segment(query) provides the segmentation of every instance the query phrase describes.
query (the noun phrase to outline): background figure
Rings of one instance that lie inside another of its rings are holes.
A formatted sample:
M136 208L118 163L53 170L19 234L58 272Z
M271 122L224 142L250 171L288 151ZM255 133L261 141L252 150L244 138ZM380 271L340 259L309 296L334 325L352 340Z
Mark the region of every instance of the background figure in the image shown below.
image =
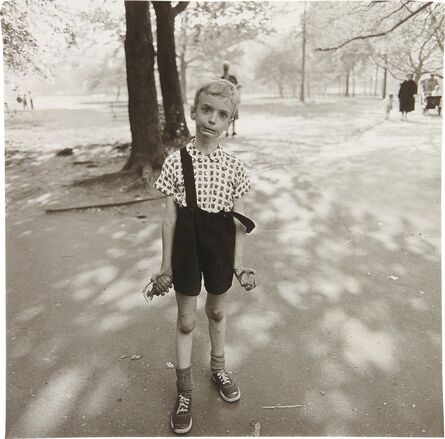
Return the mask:
M389 117L391 109L392 111L393 105L393 94L389 94L383 101L385 112L385 119L387 120Z
M23 94L22 101L24 111L25 110L27 110L27 101L26 94Z
M416 82L412 79L414 75L408 74L406 80L401 84L400 89L398 94L399 102L399 110L402 114L401 120L407 120L407 113L413 111L415 108L415 101L414 97L417 93L417 86Z
M34 109L32 95L30 91L28 91L28 96L29 104L32 111Z
M430 96L434 89L438 86L439 86L439 83L434 74L430 74L429 78L425 79L420 82L422 91L424 96Z
M239 89L241 87L238 83L238 82L237 78L233 75L229 73L230 63L226 61L226 62L223 63L223 76L220 78L225 79L229 81L233 84ZM239 114L238 109L237 109L233 118L232 125L232 136L236 135L237 134L235 130L235 121L239 118ZM226 137L229 135L230 124L228 130L227 128Z
M442 92L441 91L439 83L438 85L436 85L434 89L431 93L431 96L442 96Z

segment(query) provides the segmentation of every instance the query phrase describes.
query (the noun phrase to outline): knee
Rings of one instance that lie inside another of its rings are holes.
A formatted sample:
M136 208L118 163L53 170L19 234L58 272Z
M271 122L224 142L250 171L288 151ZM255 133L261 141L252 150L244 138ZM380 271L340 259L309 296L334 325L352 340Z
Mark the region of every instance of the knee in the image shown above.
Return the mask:
M225 316L224 309L218 308L211 306L206 306L206 314L209 320L215 321L216 322L220 322L224 317Z
M196 315L195 313L193 314L178 314L178 328L181 333L186 334L192 333L196 326Z

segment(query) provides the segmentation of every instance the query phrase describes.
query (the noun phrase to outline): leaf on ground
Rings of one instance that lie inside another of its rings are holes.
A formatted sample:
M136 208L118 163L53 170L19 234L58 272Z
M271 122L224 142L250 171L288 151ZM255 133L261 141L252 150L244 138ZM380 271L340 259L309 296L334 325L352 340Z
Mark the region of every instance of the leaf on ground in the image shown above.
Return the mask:
M171 362L167 362L166 365L166 367L171 369L175 367Z
M398 280L399 278L398 276L390 275L386 277L389 279L394 280Z
M260 436L261 424L257 422L258 423L255 423L254 427L254 431L253 436L256 437Z
M142 355L132 355L131 360L138 360L142 358Z

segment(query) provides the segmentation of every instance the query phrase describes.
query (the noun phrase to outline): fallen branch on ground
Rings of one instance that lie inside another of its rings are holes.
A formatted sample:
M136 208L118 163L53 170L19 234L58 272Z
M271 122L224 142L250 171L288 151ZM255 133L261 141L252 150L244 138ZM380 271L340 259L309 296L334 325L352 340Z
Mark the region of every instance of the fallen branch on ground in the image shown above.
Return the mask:
M73 206L58 208L46 209L44 213L55 213L69 211L79 210L83 210L93 208L105 208L126 205L133 204L148 201L152 201L162 199L166 196L159 196L157 197L153 197L130 200L117 202L97 204L78 206Z
M283 405L269 406L264 406L261 408L266 409L274 409L291 408L299 408L304 406L300 404L296 404L298 405L287 405L281 406Z

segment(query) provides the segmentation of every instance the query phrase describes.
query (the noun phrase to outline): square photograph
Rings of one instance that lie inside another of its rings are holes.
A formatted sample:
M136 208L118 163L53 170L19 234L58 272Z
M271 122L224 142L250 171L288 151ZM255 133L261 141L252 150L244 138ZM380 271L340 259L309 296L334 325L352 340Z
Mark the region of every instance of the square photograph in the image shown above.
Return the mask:
M441 257L441 176L444 4L438 1L242 1L4 0L1 5L3 52L3 95L5 198L6 438L81 437L268 436L443 437Z

